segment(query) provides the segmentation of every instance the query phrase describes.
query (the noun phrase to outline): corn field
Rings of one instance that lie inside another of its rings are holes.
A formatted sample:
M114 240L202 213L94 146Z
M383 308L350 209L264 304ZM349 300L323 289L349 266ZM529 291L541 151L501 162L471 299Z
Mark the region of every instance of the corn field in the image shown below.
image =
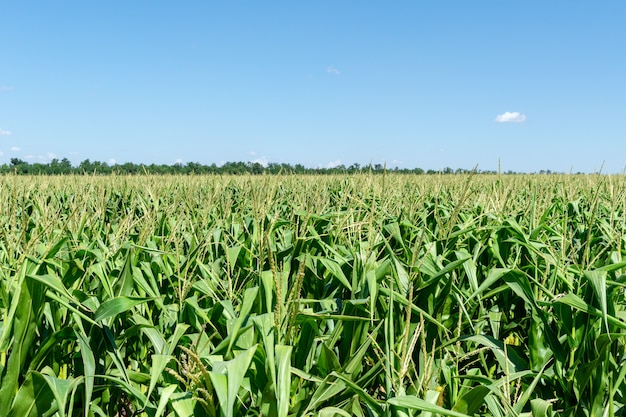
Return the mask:
M626 178L620 176L496 175L403 176L358 174L353 176L39 177L2 176L0 187L0 416L173 416L399 416L595 416L626 415L625 287L626 279Z

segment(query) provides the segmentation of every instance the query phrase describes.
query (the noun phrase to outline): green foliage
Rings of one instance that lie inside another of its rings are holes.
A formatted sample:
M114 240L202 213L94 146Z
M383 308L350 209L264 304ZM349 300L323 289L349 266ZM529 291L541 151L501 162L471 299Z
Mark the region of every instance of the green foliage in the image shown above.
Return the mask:
M352 176L193 176L29 177L6 175L0 180L0 417L33 415L67 416L379 416L576 416L624 414L626 385L625 316L626 180L622 177L584 176L415 176L357 174Z
M195 162L167 164L151 164L147 165L128 162L121 164L84 160L74 167L66 157L61 160L53 159L48 163L32 163L16 158L11 158L10 163L0 165L0 174L27 175L143 175L256 175L264 174L275 175L308 174L322 175L339 174L385 174L389 172L407 174L425 174L424 170L420 168L401 168L397 167L389 168L380 164L361 166L357 163L348 166L342 165L331 167L305 167L300 164L293 165L286 163L272 163L262 164L258 162L228 162L218 165L214 164L206 165ZM465 174L473 171L465 169L458 169L446 168L440 171L428 170L427 174ZM542 170L540 174L551 173ZM495 173L491 171L485 171L481 173Z

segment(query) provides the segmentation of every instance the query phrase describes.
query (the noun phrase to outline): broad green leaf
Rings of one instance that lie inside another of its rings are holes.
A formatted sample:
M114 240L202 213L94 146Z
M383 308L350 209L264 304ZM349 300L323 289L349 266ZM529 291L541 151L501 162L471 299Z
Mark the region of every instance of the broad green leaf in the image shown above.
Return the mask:
M467 300L468 301L480 294L499 280L506 274L512 270L505 268L494 268L489 271L486 279L481 283L477 290L470 295Z
M128 311L135 306L146 302L150 300L150 298L140 297L133 297L119 296L107 300L103 302L95 313L94 318L95 322L100 322L109 318L114 317L121 313Z
M445 266L429 277L428 281L424 283L424 287L430 285L438 280L438 279L454 270L465 263L471 257L466 254L463 258L452 261L445 265Z
M158 354L167 354L166 349L166 342L164 338L162 333L155 328L155 326L144 317L138 313L132 314L132 321L141 328L141 332L148 338L153 347L154 351Z
M226 251L228 264L229 265L230 273L232 274L237 263L237 260L242 249L242 245L236 245L232 247L228 247Z
M609 333L607 307L607 296L606 279L607 271L597 270L595 271L585 271L584 274L585 277L591 285L595 296L598 302L607 333Z
M521 272L512 270L502 275L502 277L509 287L530 306L536 311L538 307L532 290L529 282L526 276Z
M55 396L50 388L43 375L36 371L32 371L27 374L26 379L18 391L14 399L10 398L13 404L9 417L38 417L46 415L50 415L58 409L58 405L55 400Z
M536 398L530 401L531 405L531 411L532 417L552 417L552 404L544 399Z
M406 295L409 289L409 284L410 278L403 265L398 261L397 257L392 255L394 263L394 269L396 273L398 289L400 290L401 294Z
M55 398L58 411L61 416L66 416L67 400L71 390L76 388L76 380L72 379L65 379L57 378L53 371L48 367L41 372L49 386Z
M30 294L22 296L22 291L29 288L24 285L25 277L38 266L27 260L22 266L17 273L17 281L15 285L14 292L11 296L11 301L9 305L8 311L3 318L3 322L2 333L0 339L0 351L5 352L9 349L10 340L15 331L14 326L15 315L17 311L18 307L23 307L25 303L28 303L31 297ZM23 297L25 301L20 301Z
M167 340L167 344L163 354L168 355L173 355L175 350L178 345L179 341L181 338L189 328L189 325L181 323L177 323L174 331L171 337Z
M36 280L40 282L64 296L68 299L73 301L73 302L77 303L73 296L69 293L67 289L59 277L54 275L46 274L44 275L30 274L26 277Z
M161 417L165 411L170 398L176 389L178 385L172 384L163 388L160 393L159 403L154 417Z
M291 371L290 367L292 348L291 346L278 345L275 350L276 354L277 376L276 394L278 409L278 417L287 417L290 403L291 375Z
M228 383L228 376L225 374L217 372L209 371L209 376L211 380L212 385L216 392L219 403L220 415L229 417L234 415L232 408L230 407L230 403ZM234 406L234 399L233 404Z
M84 404L90 404L92 399L96 369L96 363L92 348L91 347L89 338L84 334L84 330L74 329L79 346L84 369L85 385L85 389ZM89 417L89 407L85 407L85 417Z
M254 346L253 347L238 354L234 359L224 362L218 362L214 364L213 370L209 372L210 377L219 399L221 409L226 417L231 417L235 415L234 406L245 375L248 371L252 359L258 347Z
M339 370L341 366L337 357L333 350L328 347L326 343L322 343L319 355L317 361L317 365L319 369L320 376L324 377L334 371Z
M160 378L168 363L173 359L171 355L152 355L152 366L150 369L150 384L148 390L146 394L146 401L142 406L146 407L151 394L156 386L159 378Z
M194 401L191 393L181 392L183 393L174 393L170 394L170 403L177 417L192 417L195 415L194 411L195 399Z
M473 388L458 399L452 410L457 411L463 414L474 415L483 404L485 396L487 396L490 392L489 388L480 385Z
M244 293L243 300L239 313L231 328L229 330L229 336L230 338L226 354L228 356L231 352L243 323L247 320L255 301L256 301L259 290L258 286L246 289Z
M446 416L457 417L471 417L466 414L452 410L448 410L435 404L433 404L417 397L413 396L401 396L399 397L394 397L387 400L387 403L395 406L400 407L424 411Z
M578 296L571 293L557 299L553 302L564 304L574 308L578 310L589 314L596 317L603 318L605 317L601 311L594 307L588 304ZM626 330L626 322L619 319L611 315L606 314L606 318L608 322L615 325L624 330Z
M22 370L28 368L24 366L29 354L37 332L38 323L45 291L41 283L34 280L21 279L21 287L20 296L17 302L18 306L12 321L13 342L11 351L0 384L0 417L4 417L8 415L11 403L17 392L19 382L22 377ZM38 390L38 376L34 376L32 390Z
M346 411L341 409L337 407L326 407L318 411L317 415L320 417L335 417L337 416L352 417L352 415Z
M275 339L274 314L270 313L266 313L261 315L255 316L252 319L261 336L265 353L265 368L271 379L273 385L276 389L278 383L276 373L277 372L276 365L276 357L275 350L276 346Z
M346 389L346 385L344 381L340 380L338 381L335 374L331 374L318 383L317 388L307 399L309 402L306 408L303 412L303 416L310 412L315 411L319 405L334 398Z
M352 290L351 286L349 282L339 264L335 261L328 258L318 257L317 259L322 263L330 275L334 277L340 281L348 290Z

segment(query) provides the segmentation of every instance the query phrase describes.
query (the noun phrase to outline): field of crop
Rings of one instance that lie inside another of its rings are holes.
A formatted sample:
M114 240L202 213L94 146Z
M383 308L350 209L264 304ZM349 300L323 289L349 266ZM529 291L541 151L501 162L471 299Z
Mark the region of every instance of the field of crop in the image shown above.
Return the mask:
M488 176L484 175L412 176L359 174L355 176L161 177L10 177L0 177L0 416L425 416L591 416L626 415L625 397L626 178L605 176Z

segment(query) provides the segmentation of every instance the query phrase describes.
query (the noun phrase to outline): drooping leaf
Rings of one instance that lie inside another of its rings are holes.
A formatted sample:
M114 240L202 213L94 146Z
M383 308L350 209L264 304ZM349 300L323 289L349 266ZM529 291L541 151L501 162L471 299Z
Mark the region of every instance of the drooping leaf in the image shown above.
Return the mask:
M150 298L140 297L136 297L118 296L104 301L99 307L95 313L94 318L95 322L100 322L109 318L114 317L129 310L134 307L150 300Z

